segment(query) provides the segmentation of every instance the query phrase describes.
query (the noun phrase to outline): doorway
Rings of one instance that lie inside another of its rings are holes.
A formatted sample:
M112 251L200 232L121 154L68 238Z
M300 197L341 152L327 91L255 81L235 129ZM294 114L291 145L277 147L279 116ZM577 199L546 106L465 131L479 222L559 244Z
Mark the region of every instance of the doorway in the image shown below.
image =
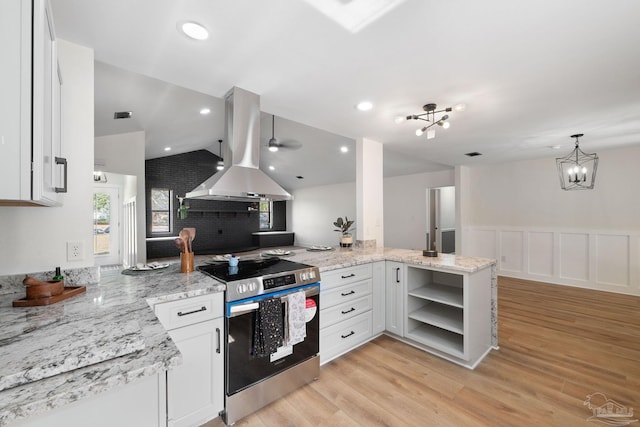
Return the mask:
M120 215L120 192L118 187L104 186L95 186L93 196L93 254L97 265L105 265L120 264L120 223L119 219Z
M426 196L426 212L427 216L426 221L427 226L426 241L426 246L429 250L434 248L440 253L455 254L455 225L456 221L455 212L455 186L448 186L446 187L428 188Z

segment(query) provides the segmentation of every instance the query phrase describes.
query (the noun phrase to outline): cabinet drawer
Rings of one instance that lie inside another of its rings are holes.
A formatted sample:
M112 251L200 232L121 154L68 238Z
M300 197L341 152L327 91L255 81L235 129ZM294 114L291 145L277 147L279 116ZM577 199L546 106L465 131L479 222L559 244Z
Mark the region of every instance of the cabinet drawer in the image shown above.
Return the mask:
M321 309L327 309L339 304L352 301L366 295L371 294L372 290L372 280L368 279L357 283L348 284L344 286L329 290L328 291L323 289L321 293Z
M330 289L336 287L370 278L372 277L372 263L366 264L329 271L321 273L321 289Z
M156 315L166 330L170 330L223 316L224 293L220 292L158 304L156 304L154 308Z
M372 317L371 310L352 318L320 330L320 349L321 363L324 363L337 356L346 352L369 339L372 335Z
M326 327L347 319L354 317L366 311L371 310L372 306L372 295L367 295L367 296L326 309L321 310L320 317L320 328Z

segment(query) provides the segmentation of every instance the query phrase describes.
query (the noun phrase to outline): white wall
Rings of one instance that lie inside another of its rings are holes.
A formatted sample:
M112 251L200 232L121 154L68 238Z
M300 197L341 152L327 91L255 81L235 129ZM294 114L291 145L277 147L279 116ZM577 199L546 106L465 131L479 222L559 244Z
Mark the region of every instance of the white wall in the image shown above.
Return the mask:
M137 224L138 234L137 238L138 256L138 262L146 262L146 241L145 206L146 202L145 189L145 131L134 132L100 137L95 137L95 159L101 171L137 176L137 193L136 197L137 213Z
M302 189L293 192L294 199L290 209L290 217L288 229L294 232L296 244L302 246L322 245L335 246L339 244L340 233L334 231L333 223L337 218L346 216L352 219L356 219L356 185L354 181L350 183L340 184Z
M62 132L63 154L68 160L68 193L64 195L64 205L60 207L0 207L0 239L3 243L0 247L0 275L25 273L50 270L57 266L72 268L94 266L92 251L92 203L93 173L94 94L93 50L58 39L58 48L60 67L63 79L62 98ZM68 262L66 255L66 243L70 241L80 241L83 246L83 260Z
M394 177L384 179L384 236L385 246L390 247L420 250L425 249L427 228L426 221L426 189L430 188L450 186L454 185L454 169L445 171L425 173Z
M366 244L375 240L375 247L384 247L383 206L383 146L379 142L359 137L356 142L356 197L357 215L356 238Z
M565 191L560 189L554 158L542 159L505 164L465 168L467 176L462 183L465 221L462 225L464 254L492 257L498 259L498 274L535 280L631 294L640 294L640 196L635 186L637 181L635 163L640 157L640 146L599 152L600 161L594 190Z

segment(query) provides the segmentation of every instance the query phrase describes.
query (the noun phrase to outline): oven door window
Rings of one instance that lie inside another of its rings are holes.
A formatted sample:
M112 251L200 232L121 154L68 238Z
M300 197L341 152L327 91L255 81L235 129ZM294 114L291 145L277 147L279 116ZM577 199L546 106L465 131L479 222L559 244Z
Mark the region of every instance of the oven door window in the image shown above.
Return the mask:
M311 295L307 294L307 305L315 305L315 314L306 324L306 335L305 340L292 346L278 348L277 352L265 357L257 357L253 355L253 344L255 317L258 310L254 310L226 318L227 343L226 348L226 391L228 396L240 391L247 387L308 359L319 353L319 294ZM286 310L283 302L283 322L286 315Z

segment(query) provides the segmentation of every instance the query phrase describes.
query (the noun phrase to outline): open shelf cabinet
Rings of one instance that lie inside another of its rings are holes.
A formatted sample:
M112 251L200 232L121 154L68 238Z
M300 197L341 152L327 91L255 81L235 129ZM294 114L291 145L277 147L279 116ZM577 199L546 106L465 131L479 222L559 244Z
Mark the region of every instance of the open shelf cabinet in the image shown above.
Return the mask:
M431 267L419 265L407 265L406 276L406 296L405 337L423 348L445 355L452 360L466 366L472 366L490 349L490 269L473 273L446 271Z

